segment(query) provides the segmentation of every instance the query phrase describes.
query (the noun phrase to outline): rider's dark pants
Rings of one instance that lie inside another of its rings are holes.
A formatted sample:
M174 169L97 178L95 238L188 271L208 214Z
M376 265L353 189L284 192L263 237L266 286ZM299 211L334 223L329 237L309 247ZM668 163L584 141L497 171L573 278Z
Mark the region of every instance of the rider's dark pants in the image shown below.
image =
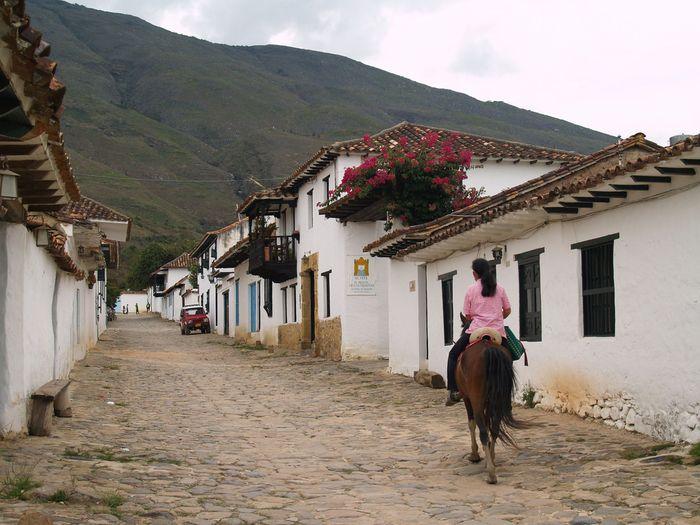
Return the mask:
M447 370L447 386L448 390L456 392L458 389L455 377L455 371L459 357L468 345L470 334L464 333L449 352Z

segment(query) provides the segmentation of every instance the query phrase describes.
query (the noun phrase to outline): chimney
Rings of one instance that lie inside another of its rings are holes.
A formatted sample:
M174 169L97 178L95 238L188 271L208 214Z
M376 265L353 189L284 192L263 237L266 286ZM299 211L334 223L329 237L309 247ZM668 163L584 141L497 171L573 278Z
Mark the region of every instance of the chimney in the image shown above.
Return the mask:
M669 141L669 145L672 146L685 140L686 139L691 137L691 135L684 134L681 134L670 137Z

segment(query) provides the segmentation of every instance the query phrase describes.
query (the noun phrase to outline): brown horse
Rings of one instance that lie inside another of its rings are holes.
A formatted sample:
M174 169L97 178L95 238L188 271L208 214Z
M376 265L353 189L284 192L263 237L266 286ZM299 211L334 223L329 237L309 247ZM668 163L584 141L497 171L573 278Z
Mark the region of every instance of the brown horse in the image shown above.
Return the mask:
M464 401L468 417L472 451L468 458L472 462L480 462L480 458L476 438L476 427L479 427L479 435L486 459L487 475L487 482L493 484L497 483L495 468L495 443L497 439L509 445L517 446L507 429L527 428L527 424L514 418L512 414L512 398L515 390L516 382L511 355L507 349L486 338L472 344L460 355L455 372L457 385Z

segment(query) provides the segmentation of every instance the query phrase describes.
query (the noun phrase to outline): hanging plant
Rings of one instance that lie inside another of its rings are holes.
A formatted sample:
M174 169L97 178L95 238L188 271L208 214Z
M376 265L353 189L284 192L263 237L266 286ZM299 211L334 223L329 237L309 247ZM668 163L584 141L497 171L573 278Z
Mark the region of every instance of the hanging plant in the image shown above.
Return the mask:
M472 203L481 195L482 191L475 188L466 188L464 183L471 160L471 151L455 149L455 137L451 136L441 141L438 132L429 132L424 135L417 146L410 146L407 137L401 137L394 148L381 147L379 155L366 158L359 166L346 168L342 181L329 197L329 204L347 195L351 198L374 196L387 202L387 212L406 225L414 225L428 222ZM372 139L367 134L363 139L368 146L372 145Z

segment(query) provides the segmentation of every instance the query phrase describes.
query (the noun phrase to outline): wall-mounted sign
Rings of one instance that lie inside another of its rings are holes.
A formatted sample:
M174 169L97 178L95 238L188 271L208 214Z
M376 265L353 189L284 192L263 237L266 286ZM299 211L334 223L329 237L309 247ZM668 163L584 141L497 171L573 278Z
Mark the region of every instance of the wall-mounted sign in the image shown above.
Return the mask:
M375 287L376 281L376 277L374 273L374 266L370 259L361 255L359 256L348 256L346 262L347 274L347 287L346 291L347 295L354 295L358 296L363 295L367 296L376 295Z

